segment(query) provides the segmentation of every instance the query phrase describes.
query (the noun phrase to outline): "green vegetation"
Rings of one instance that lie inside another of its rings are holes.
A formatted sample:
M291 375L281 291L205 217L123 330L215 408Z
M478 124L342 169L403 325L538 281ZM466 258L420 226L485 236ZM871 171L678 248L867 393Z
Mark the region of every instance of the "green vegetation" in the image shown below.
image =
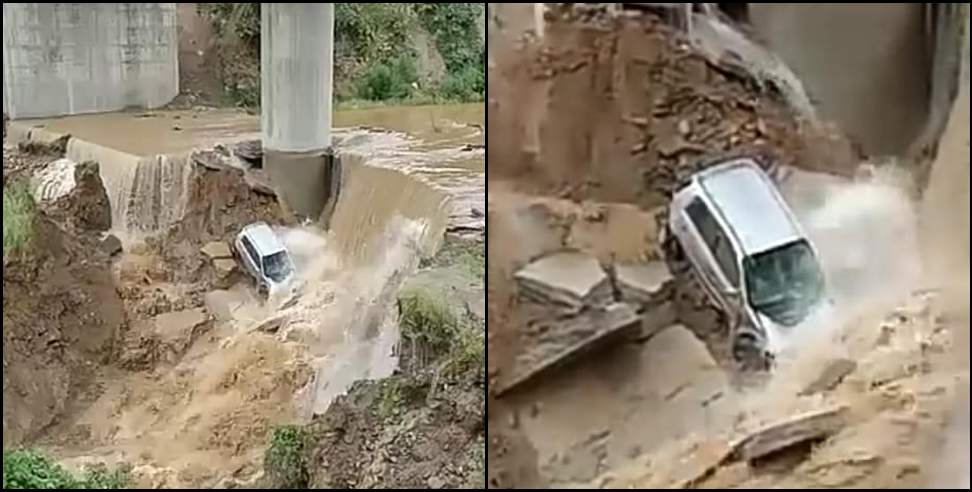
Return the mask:
M443 295L423 288L415 287L403 291L399 296L400 322L403 338L431 354L434 358L443 360L442 366L448 373L458 374L482 365L485 360L485 341L482 329L465 316L461 316Z
M426 385L416 384L399 375L382 380L379 392L377 412L379 417L386 419L395 416L398 409L406 407L415 402L420 401L424 398L428 389Z
M274 487L286 489L299 489L308 487L310 476L306 452L312 443L307 431L300 427L289 425L273 428L269 447L265 454L264 466L268 477Z
M129 471L125 468L119 468L112 471L102 468L87 470L80 476L76 476L46 456L36 451L28 450L3 451L3 489L119 489L126 488L130 481Z
M416 287L405 290L399 296L400 322L403 337L436 354L448 353L458 339L459 335L463 328L462 318L458 316L454 309L444 297L428 290Z
M4 256L18 252L28 245L32 237L34 213L35 210L33 200L29 192L28 185L24 182L18 182L5 187L3 193L3 252Z
M483 101L485 93L485 52L480 23L486 5L479 3L337 3L335 7L335 97L338 107L361 106L360 101L379 101L385 104L422 104ZM260 101L260 4L232 4L199 4L200 12L209 18L213 26L222 65L220 69L226 96L236 106L256 108ZM427 31L436 53L420 57L418 52L427 50L417 35ZM420 59L428 60L439 56L445 65L443 74L424 65Z

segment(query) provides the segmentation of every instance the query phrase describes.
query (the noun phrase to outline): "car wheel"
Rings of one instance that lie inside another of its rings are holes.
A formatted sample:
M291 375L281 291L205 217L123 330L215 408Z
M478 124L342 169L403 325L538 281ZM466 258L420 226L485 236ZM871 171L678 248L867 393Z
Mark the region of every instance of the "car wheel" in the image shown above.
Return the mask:
M755 334L749 333L741 333L736 336L732 342L732 354L734 359L743 371L763 372L771 369L775 361L775 357L764 349Z

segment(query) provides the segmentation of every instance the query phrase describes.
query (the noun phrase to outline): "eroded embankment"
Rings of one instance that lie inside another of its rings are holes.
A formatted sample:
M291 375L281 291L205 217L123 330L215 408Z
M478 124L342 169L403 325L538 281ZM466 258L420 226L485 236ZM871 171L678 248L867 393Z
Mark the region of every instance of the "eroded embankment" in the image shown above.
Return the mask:
M451 211L445 194L398 171L370 167L366 150L349 156L344 166L344 187L329 232L289 228L277 211L273 197L232 166L202 166L194 156L139 158L72 138L66 145L67 157L101 160L101 173L111 204L112 227L123 240L124 250L114 263L114 287L103 264L106 286L125 304L107 356L90 364L90 377L71 392L56 390L56 402L37 401L29 387L5 396L4 416L15 415L46 414L52 418L33 427L40 435L23 432L19 441L36 444L71 464L128 462L133 466L137 484L145 486L209 486L250 481L259 476L268 433L275 425L305 421L314 413L324 412L334 398L360 379L386 377L396 367L398 333L393 301L399 285L414 270L419 259L437 251ZM282 304L260 302L220 250L244 224L263 219L278 227L303 268L299 291ZM33 309L21 310L25 317L8 326L32 326ZM52 363L48 370L68 374L73 366ZM43 133L32 129L28 138L41 139ZM16 299L5 289L5 306ZM82 278L102 278L82 272Z

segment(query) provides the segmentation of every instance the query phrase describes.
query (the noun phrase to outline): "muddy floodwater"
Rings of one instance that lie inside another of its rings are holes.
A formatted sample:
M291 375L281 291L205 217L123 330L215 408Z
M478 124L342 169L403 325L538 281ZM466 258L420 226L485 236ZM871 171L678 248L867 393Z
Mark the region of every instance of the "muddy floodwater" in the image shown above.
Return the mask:
M480 230L484 227L485 197L485 107L482 103L461 105L397 106L335 112L334 144L368 153L370 164L402 170L421 177L453 197L450 228ZM75 116L63 118L26 121L22 123L71 136L137 156L176 155L219 144L259 139L259 117L238 110L218 109L144 111ZM374 138L374 132L382 132L381 138ZM370 138L361 138L362 133L368 133Z

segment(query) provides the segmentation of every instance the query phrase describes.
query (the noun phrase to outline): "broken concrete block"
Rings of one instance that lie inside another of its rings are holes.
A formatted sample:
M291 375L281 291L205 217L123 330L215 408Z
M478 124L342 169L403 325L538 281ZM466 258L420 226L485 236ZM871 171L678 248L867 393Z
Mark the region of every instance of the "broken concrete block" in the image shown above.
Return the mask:
M578 315L566 319L550 317L524 328L525 334L530 340L524 343L525 350L516 356L511 370L497 377L495 395L500 396L514 388L530 381L545 373L555 370L580 358L591 351L630 337L640 325L640 320L631 306L623 303L615 303L605 308L585 310Z
M553 304L565 307L571 312L579 312L584 306L597 307L606 306L612 299L612 290L608 276L594 257L578 252L561 252L544 257L528 265L514 275L523 296L540 304Z
M825 439L841 430L846 424L849 409L845 406L839 406L805 413L765 427L744 437L733 446L736 455L740 460L751 461L761 458L794 445L810 441Z
M233 255L229 245L224 242L210 242L200 249L201 252L213 260L219 259L232 258Z
M214 260L213 263L214 268L218 276L221 278L227 277L229 275L236 269L237 264L235 260L231 258L220 258Z
M837 386L846 376L855 371L857 367L857 363L851 359L839 358L830 361L816 379L807 385L799 394L802 396L809 396L824 391L830 390Z
M673 279L666 265L660 261L639 264L620 264L615 266L615 270L617 286L624 301L636 304L648 304L657 302L662 300L665 288Z

